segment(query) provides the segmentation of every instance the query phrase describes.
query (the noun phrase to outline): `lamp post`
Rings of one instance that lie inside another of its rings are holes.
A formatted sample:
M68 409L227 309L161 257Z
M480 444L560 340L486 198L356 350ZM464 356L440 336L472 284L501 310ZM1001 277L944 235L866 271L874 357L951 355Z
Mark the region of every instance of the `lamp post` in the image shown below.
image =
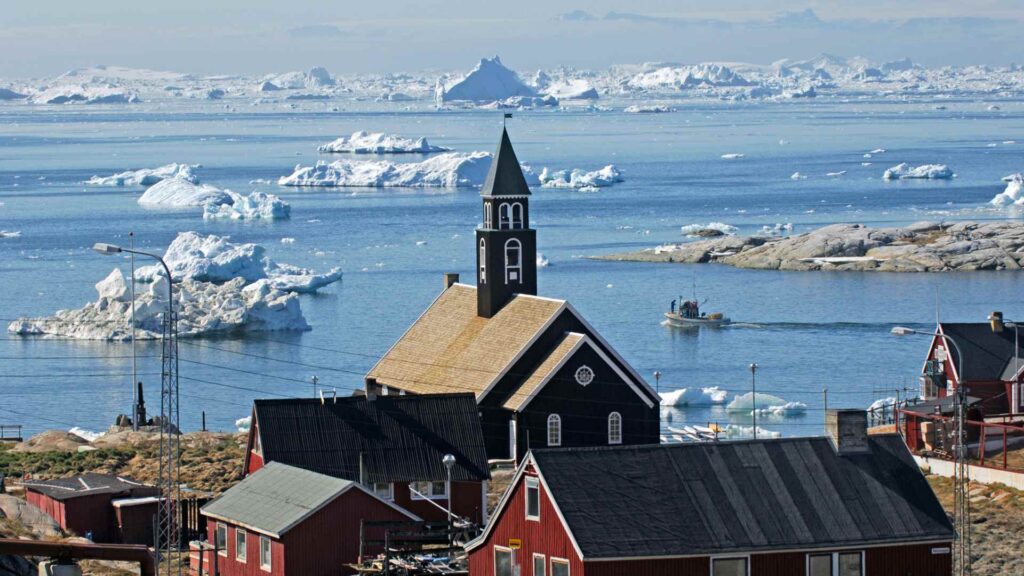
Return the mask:
M757 363L751 363L749 367L752 377L752 405L753 427L753 438L757 440L757 417L756 394L756 372L758 368Z
M444 455L442 462L446 469L447 478L446 482L447 504L448 535L449 551L454 547L454 538L453 529L454 529L452 517L452 496L451 475L452 469L456 462L455 456L449 453Z
M891 333L898 336L913 335L920 335L940 338L955 350L957 356L956 411L956 446L954 450L956 491L954 492L956 529L960 538L956 556L959 564L959 574L963 576L971 574L971 543L970 504L968 499L969 481L969 471L967 460L966 431L966 390L963 381L963 355L960 347L955 339L941 332L922 331L902 326L896 326L891 329ZM996 324L993 320L993 330ZM979 449L984 450L982 445Z
M159 255L106 243L95 243L93 250L104 255L113 255L125 253L150 257L159 262L167 276L167 309L163 323L161 386L161 408L159 466L159 486L162 499L159 506L157 516L158 531L156 535L158 552L166 560L167 576L171 576L172 571L181 576L181 564L171 561L172 553L180 551L180 534L177 528L176 516L180 509L181 494L180 481L181 452L180 445L180 420L177 339L173 296L172 275L168 264Z
M661 371L656 370L653 374L656 380L656 392L660 392L660 379L662 375Z

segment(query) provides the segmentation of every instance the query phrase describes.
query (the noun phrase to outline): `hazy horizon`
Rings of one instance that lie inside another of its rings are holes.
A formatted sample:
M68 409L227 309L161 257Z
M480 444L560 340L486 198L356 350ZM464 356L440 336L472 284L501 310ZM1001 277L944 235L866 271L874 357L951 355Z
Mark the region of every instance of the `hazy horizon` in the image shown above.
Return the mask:
M212 7L197 0L185 0L167 5L98 0L88 3L58 0L42 5L19 1L5 8L5 19L0 25L0 51L18 56L0 61L0 77L49 77L71 69L100 64L204 74L254 74L324 66L334 74L470 68L480 57L499 54L509 67L524 70L565 65L591 69L649 61L739 61L764 64L783 58L804 59L824 52L883 61L906 57L928 66L980 64L1004 65L1024 60L1024 47L1017 38L1024 19L1024 3L1002 0L982 0L969 6L949 0L888 3L878 0L853 3L825 0L772 2L768 7L745 0L694 1L622 0L521 0L509 9L464 0L414 2L326 4L304 0L282 4L265 0L223 0Z

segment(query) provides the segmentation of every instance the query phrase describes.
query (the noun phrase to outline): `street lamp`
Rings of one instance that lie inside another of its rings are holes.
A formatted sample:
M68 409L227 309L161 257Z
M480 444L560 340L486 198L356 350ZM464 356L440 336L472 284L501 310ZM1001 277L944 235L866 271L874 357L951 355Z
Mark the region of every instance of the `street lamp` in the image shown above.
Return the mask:
M449 551L454 547L453 539L454 537L453 532L452 507L452 498L451 475L452 469L456 462L455 456L449 453L443 456L442 462L446 469L447 477L446 483L447 501L447 516L449 527L448 531Z
M660 379L662 375L661 371L656 370L653 374L656 380L656 392L660 392Z
M757 418L756 395L756 372L758 368L757 363L751 363L749 367L752 375L752 405L753 427L753 438L757 440Z

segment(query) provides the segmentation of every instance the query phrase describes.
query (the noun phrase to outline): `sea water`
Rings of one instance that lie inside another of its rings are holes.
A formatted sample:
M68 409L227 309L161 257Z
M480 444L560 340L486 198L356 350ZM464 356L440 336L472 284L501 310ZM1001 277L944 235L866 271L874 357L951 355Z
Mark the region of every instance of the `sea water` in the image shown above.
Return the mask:
M1002 188L1001 177L1024 169L1024 104L1005 101L997 113L974 101L947 102L940 112L927 103L820 100L800 103L687 103L673 113L644 115L577 110L517 112L508 127L519 158L537 169L595 169L615 163L626 181L594 193L535 188L530 211L540 250L552 263L538 272L540 295L568 299L649 383L662 389L719 386L734 395L750 391L755 361L757 390L809 406L799 418L759 418L758 426L787 435L822 434L825 393L830 407L865 407L878 397L914 394L927 339L889 335L895 324L931 329L938 314L947 321L983 321L991 310L1002 310L1009 319L1024 315L1021 276L1010 271L933 274L755 271L723 266L604 262L587 257L682 241L681 225L723 221L748 234L778 223L793 223L795 234L839 221L891 226L920 220L1012 218L985 205ZM128 274L128 260L101 256L89 249L96 241L128 245L130 230L139 249L161 252L179 231L192 230L263 244L274 260L323 270L342 265L344 280L300 301L313 331L181 340L181 420L185 430L198 429L204 411L208 428L227 430L249 413L252 398L313 395L313 375L324 389L350 394L366 372L441 291L443 272L459 272L468 283L474 280L473 232L481 214L477 190L327 189L280 188L275 181L298 164L315 163L318 145L357 130L390 131L463 151L494 150L501 128L502 112L374 108L337 113L312 105L291 110L200 105L60 106L0 105L0 229L21 232L21 237L0 239L0 319L45 315L96 300L93 285L117 265ZM4 333L0 338L0 422L24 424L27 435L50 428L104 429L131 406L131 351L130 344L26 338ZM291 220L269 222L204 221L197 210L147 210L135 203L142 189L85 187L88 177L172 162L196 163L203 182L241 192L257 190L278 195L292 204ZM736 324L720 329L680 330L662 325L662 315L674 297L690 297L694 282L705 310L725 312ZM750 424L750 417L715 407L664 410L663 425ZM947 163L958 175L951 181L883 181L882 172L899 163ZM151 413L159 410L159 344L138 344L138 369ZM863 154L878 147L887 151L865 159ZM806 180L789 179L798 170Z

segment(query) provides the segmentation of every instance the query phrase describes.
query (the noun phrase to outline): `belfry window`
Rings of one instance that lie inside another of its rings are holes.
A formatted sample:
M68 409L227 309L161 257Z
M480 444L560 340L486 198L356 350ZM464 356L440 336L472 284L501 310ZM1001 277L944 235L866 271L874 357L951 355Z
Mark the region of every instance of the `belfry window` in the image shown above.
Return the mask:
M491 209L491 202L485 202L483 210L483 226L486 230L492 228L493 224L493 219Z
M524 228L524 208L523 204L519 202L516 202L511 205L511 229L520 229Z
M485 240L481 238L479 245L479 280L481 284L486 283L486 249Z
M506 229L510 228L512 217L511 206L507 203L502 202L499 206L499 224L498 229Z
M506 285L513 282L522 283L522 247L521 243L518 239L512 238L505 242L505 279Z

